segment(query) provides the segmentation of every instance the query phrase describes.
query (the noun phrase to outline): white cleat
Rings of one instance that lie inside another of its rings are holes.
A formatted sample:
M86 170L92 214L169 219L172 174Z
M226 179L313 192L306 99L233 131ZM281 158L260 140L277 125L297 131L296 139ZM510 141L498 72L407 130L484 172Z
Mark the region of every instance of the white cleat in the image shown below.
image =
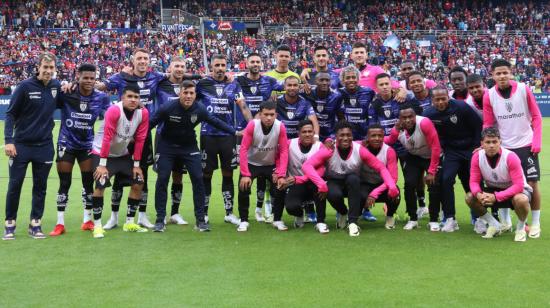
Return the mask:
M474 226L474 231L478 234L485 234L487 231L487 224L483 219L479 218L477 218L475 223Z
M417 210L417 212L418 220L422 219L425 216L429 214L429 211L427 207L419 207Z
M328 228L327 224L323 223L317 223L315 226L315 228L318 232L322 234L326 234L330 232L330 230Z
M304 217L302 216L296 216L294 222L294 227L297 228L303 228L305 224Z
M359 226L355 223L350 223L348 226L349 236L355 237L360 235L360 230Z
M265 219L265 223L269 224L273 223L274 219L274 216L272 214L268 215L266 213Z
M513 231L513 227L512 224L502 223L501 226L501 233L511 232Z
M255 220L258 222L265 222L266 220L263 215L261 211L260 209L260 211L256 211L255 214Z
M501 234L501 229L493 226L489 226L487 229L486 233L482 237L482 238L489 239L493 238Z
M429 222L428 227L429 228L431 232L437 232L441 231L440 224L437 222Z
M408 231L412 230L416 228L418 228L418 222L416 221L410 221L412 220L408 221L406 225L403 228L403 229Z
M111 217L103 227L104 230L110 230L116 228L118 225L118 221L113 217Z
M457 222L452 218L448 218L445 223L443 227L441 229L442 232L453 232L459 230L459 227Z
M239 223L237 229L238 232L244 232L248 231L249 223L247 221L243 221Z
M287 231L288 229L288 228L284 223L283 221L274 221L272 224L273 227L279 231Z
M385 224L385 228L389 230L391 230L395 229L395 218L392 216L386 216Z
M529 227L529 232L528 236L531 238L539 238L540 236L541 230L540 225L533 225Z
M338 213L337 214L336 228L339 229L344 229L347 225L347 215L341 215Z
M527 239L527 233L524 228L520 230L516 230L515 233L514 241L517 242L525 242Z
M241 222L239 218L238 218L233 214L229 214L224 217L224 221L227 223L230 223L235 225L239 225L240 223Z
M151 223L148 219L146 215L142 215L142 216L138 218L138 225L145 228L150 229L154 228L154 224Z
M184 220L182 216L179 214L175 214L171 216L169 220L170 223L180 225L188 225L188 222Z

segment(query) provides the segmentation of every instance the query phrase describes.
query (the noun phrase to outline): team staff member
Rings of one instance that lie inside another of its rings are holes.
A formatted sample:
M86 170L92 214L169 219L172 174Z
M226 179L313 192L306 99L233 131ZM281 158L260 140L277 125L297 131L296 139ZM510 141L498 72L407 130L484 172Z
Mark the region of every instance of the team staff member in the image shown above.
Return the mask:
M204 206L205 194L200 153L198 148L194 129L199 123L206 122L213 126L234 135L235 129L208 112L203 104L196 102L195 84L190 81L184 81L181 85L179 99L174 99L164 104L150 120L150 129L162 123L162 129L158 146L157 172L158 174L155 193L155 206L157 215L154 232L163 232L165 228L167 193L167 187L171 173L175 166L185 165L190 176L193 189L194 208L196 221L196 228L200 231L208 231L209 227L204 218Z
M9 158L9 180L6 198L6 212L4 240L11 240L15 239L16 222L20 199L21 190L24 180L28 164L32 164L33 177L32 208L30 216L29 235L36 239L44 239L45 235L40 227L44 209L48 175L52 166L54 153L52 131L54 126L53 115L56 108L60 91L60 83L54 77L56 70L55 63L56 59L53 54L45 52L38 57L38 75L20 82L12 96L6 114L4 134L5 144L5 153Z

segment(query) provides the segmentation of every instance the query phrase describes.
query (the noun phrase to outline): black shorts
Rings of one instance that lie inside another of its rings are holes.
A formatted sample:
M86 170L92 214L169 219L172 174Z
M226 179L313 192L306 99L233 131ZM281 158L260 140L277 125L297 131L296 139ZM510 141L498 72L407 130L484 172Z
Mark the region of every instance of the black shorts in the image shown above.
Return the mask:
M102 189L111 186L110 178L117 176L117 182L122 186L129 186L135 184L143 184L144 180L141 178L133 178L133 161L130 155L120 157L111 157L107 159L107 163L106 167L108 171L109 178L104 181L96 181L96 187ZM100 159L99 155L92 154L93 164L93 171L99 166Z
M200 136L200 146L202 162L202 167L204 172L211 172L214 170L218 169L218 157L219 155L220 165L222 170L236 169L238 165L238 161L236 161L237 150L236 145L236 140L235 136Z
M499 208L509 208L513 209L512 198L508 199L500 202L496 201L492 207ZM505 189L494 188L490 187L487 187L483 189L483 191L489 193L493 193L505 190ZM530 203L532 196L532 192L524 189L522 193L528 197Z
M58 145L57 148L57 155L56 162L68 162L72 164L74 164L75 160L79 163L80 163L87 160L92 158L92 155L91 150L75 150L67 149L67 148L60 145Z
M521 162L522 168L527 181L536 181L536 182L540 181L540 166L539 164L538 155L533 155L531 151L531 146L524 147L515 149L509 149L513 152L518 155Z
M152 139L150 131L149 131L143 146L142 155L140 162L140 166L143 170L144 169L154 164L154 156ZM130 143L128 147L128 152L132 154L134 153L134 149L135 143Z

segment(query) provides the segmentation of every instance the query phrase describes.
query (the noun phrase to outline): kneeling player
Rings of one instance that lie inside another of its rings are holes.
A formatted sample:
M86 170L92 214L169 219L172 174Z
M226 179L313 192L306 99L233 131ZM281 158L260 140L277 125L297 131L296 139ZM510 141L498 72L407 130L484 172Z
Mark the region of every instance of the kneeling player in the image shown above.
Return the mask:
M496 128L490 127L483 130L482 135L482 149L472 156L470 183L471 192L466 195L466 203L484 220L489 224L484 238L491 238L501 233L501 224L488 212L486 207L495 206L502 208L513 208L519 218L515 233L515 241L526 242L527 236L525 229L525 222L529 212L532 189L527 183L519 157L513 152L501 147L500 134ZM486 188L482 189L479 183L483 180Z
M364 165L361 172L361 189L362 199L361 203L367 208L373 207L376 202L386 203L386 216L385 229L395 229L395 224L394 215L399 205L400 197L392 198L388 197L388 187L383 181L378 172L370 167ZM384 138L384 128L378 124L371 124L368 129L367 133L367 137L364 144L368 151L376 157L387 168L395 183L397 183L398 176L397 157L395 150L383 142Z
M149 114L145 108L140 108L139 99L139 88L128 86L123 89L122 101L110 107L105 114L105 119L94 139L93 146L93 157L95 169L94 176L96 184L92 199L93 209L94 229L93 234L94 238L104 238L104 232L101 222L101 217L104 200L104 189L110 185L110 178L115 175L132 186L128 199L127 220L122 230L133 232L146 232L147 230L134 223L134 218L140 201L143 184L143 174L139 165L145 140L147 135ZM133 157L128 152L128 146L131 141L135 141Z
M380 174L384 182L388 187L390 197L393 198L397 197L399 193L394 180L388 171L380 161L372 154L358 143L353 142L352 126L347 121L341 121L335 126L336 138L336 143L334 151L323 147L303 164L303 171L307 176L317 187L322 200L325 196L338 213L339 217L337 223L337 228L344 228L346 224L346 217L349 213L349 225L348 227L350 236L358 236L360 232L357 222L360 215L362 207L361 202L360 179L360 173L363 163L366 164ZM315 170L326 164L326 169L325 176L328 182L325 182ZM349 211L344 204L344 198L348 196L349 207Z

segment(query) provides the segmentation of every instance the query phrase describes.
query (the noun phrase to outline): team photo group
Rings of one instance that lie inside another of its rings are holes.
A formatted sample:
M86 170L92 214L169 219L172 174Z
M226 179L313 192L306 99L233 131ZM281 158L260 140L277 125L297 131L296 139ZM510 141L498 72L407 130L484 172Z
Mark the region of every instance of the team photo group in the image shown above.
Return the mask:
M165 232L167 223L188 224L179 212L185 177L189 176L191 189L185 189L184 203L194 205L194 230L210 232L209 208L224 206L224 222L234 224L237 232L255 232L250 219L273 226L274 231L285 231L310 225L320 234L328 234L333 228L344 229L352 238L370 230L368 222L378 220L370 211L376 205L383 209L385 230L400 228L413 232L458 232L457 207L469 207L471 226L463 227L489 239L510 231L517 242L540 238L540 177L539 154L542 142L542 116L529 86L514 79L514 68L505 58L497 58L490 64L490 80L457 66L448 71L449 86L426 78L409 59L400 64L400 80L393 79L382 67L368 64L367 46L356 41L349 55L354 64L337 69L328 69L330 53L326 46L316 46L312 52L315 65L298 74L289 70L289 63L293 60L289 46L281 45L275 51L276 68L265 72L260 54L250 53L245 56L246 70L242 75L229 73L225 56L217 53L209 58L209 75L188 74L184 58L173 56L167 72L151 71L149 50L137 48L133 51L129 66L105 80L97 80L98 66L80 62L75 81L61 83L56 78L56 55L44 51L37 60L36 76L20 82L12 95L6 115L4 135L9 168L9 180L5 202L5 229L2 240L15 240L17 227L25 220L17 215L27 168L31 164L32 179L32 204L28 234L35 239L47 238L42 215L57 206L57 222L48 236L62 236L65 232L65 209L81 203L84 208L81 229L100 239L121 223L124 232ZM51 167L55 164L59 181L57 196L46 194ZM82 200L68 200L73 177L82 179ZM336 211L336 225L329 225L326 220L327 204ZM54 113L58 109L61 113L58 138L54 140ZM125 219L119 221L119 211L126 190L127 210ZM221 192L213 192L212 178L221 175ZM102 214L106 203L111 205L111 215L104 224ZM155 220L151 222L146 213L148 204L154 204ZM395 218L399 206L405 209L408 220ZM455 197L455 189L463 190L465 199ZM251 192L255 191L255 208L251 210ZM110 200L105 200L105 189L111 190ZM111 103L111 95L118 95L118 101ZM72 172L76 162L81 173ZM428 224L421 223L422 217L428 217ZM147 181L156 172L156 181ZM234 172L238 172L238 181L234 183ZM285 209L290 218L283 221Z

